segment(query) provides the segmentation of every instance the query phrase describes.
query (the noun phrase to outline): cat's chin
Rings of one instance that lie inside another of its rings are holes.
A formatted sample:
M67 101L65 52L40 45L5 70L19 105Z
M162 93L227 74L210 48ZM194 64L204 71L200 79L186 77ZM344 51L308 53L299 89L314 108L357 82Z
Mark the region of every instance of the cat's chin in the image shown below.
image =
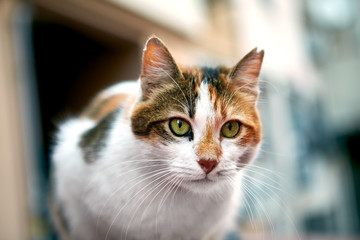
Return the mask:
M199 194L211 194L217 192L223 191L224 189L224 185L227 184L224 180L218 178L216 179L205 178L202 178L198 179L190 180L182 182L182 187L191 192Z

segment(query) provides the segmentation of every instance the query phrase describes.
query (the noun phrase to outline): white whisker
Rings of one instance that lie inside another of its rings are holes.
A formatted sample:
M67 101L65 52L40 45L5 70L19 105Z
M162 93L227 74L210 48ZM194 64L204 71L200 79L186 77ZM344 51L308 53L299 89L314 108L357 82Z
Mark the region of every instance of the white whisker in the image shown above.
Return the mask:
M99 221L103 210L108 203L110 199L116 195L122 188L123 187L130 183L130 182L140 178L142 180L138 182L137 182L125 191L128 191L132 189L143 182L149 179L158 176L159 174L161 178L162 174L166 173L169 171L166 169L159 169L152 172L149 172L142 175L137 176L137 177L130 180L121 185L109 196L103 205L100 212L99 212L97 220L97 229L98 227ZM116 218L115 218L110 227L114 224ZM108 236L110 230L110 228L107 233ZM125 206L127 205L129 201L124 205ZM144 179L144 176L148 176L146 177Z
M258 205L259 203L260 208L263 212L264 213L267 220L270 225L271 220L270 222L268 214L267 212L260 200L257 197L257 193L256 195L252 189L246 186L246 183L243 184L243 189L251 196L254 201L253 200L253 204L255 200ZM262 228L265 229L265 225L261 217L260 219L262 226ZM266 233L262 232L264 239L264 234Z
M288 212L285 208L286 204L272 189L268 188L267 189L276 196L278 201L279 199L280 203L272 196L268 193L262 189L258 185L254 184L254 186L262 192L268 197L281 209L290 222L292 226L293 226L296 233L298 239L301 240L300 235L298 231L294 222L290 216ZM249 179L243 178L248 181L248 182L253 184L254 183L249 180L251 179Z
M161 68L159 69L164 72L177 86L182 93L186 101L189 108L190 108L190 107L189 103L185 94L177 82L173 77L169 75L170 74Z
M226 110L233 97L234 97L236 92L237 92L248 85L252 84L250 83L250 82L243 85L240 87L239 87L233 91L228 100L226 105L225 106L224 110Z
M252 177L248 175L244 174L243 176L246 178L250 179L251 180L264 186L270 191L273 193L275 192L271 189L273 189L277 190L288 196L292 198L293 198L295 197L290 194L286 192L282 189L272 185L266 182L262 181L259 179ZM279 184L278 182L277 184Z
M141 200L140 199L139 197L134 205L136 206L137 204L137 208L134 211L134 213L130 220L128 225L126 229L125 235L125 239L126 239L128 231L133 220L137 212L142 205L149 196L157 189L162 185L165 183L166 183L155 195L151 200L146 208L143 212L143 216L147 210L154 200L163 189L170 183L169 180L172 176L171 177L171 173L166 173L168 174L163 174L165 175L161 177L166 177L166 178L161 180L154 186L145 192L143 195L145 195L140 203L137 203ZM169 176L170 174L170 178Z
M117 177L113 180L116 180L121 177L132 172L134 172L143 169L155 167L164 166L168 166L168 164L166 163L156 163L158 164L153 164L139 167L131 169L127 171L123 172L120 173L122 174L117 175ZM93 183L96 181L96 177L102 175L100 174L105 174L101 171L99 172L97 172L96 175L94 175L93 179L85 186L82 192L82 198L84 198L86 193L89 189L92 183ZM101 170L107 170L112 168L115 166L110 166L107 168Z
M246 198L243 199L245 204L245 209L249 217L251 226L252 226L252 229L255 230L255 226L253 221L254 217L254 215L250 205L249 204ZM234 180L231 176L227 176L226 179L234 184Z
M184 112L188 111L187 110L187 109L186 105L177 99L173 97L171 97L171 98L179 103Z
M145 189L158 180L163 177L165 176L163 175L169 173L166 171L163 172L160 172L160 176L157 177L152 181L147 184L142 188L135 194L130 198L128 200L121 208L117 213L113 219L108 230L106 235L105 240L107 240L107 238L113 225L123 209L136 197ZM155 175L159 175L159 173L153 175L150 177L154 177ZM139 184L139 182L132 186L132 189L134 186Z

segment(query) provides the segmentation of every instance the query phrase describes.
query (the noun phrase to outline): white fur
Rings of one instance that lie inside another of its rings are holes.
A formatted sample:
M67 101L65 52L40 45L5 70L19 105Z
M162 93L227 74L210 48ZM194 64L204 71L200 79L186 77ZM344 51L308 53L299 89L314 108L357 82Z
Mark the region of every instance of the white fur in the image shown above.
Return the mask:
M194 132L195 140L196 142L200 140L201 136L205 135L205 131L207 124L207 123L214 124L215 116L215 111L213 107L213 105L210 100L210 95L208 87L208 85L203 82L202 82L200 86L199 97L196 104L196 110L194 126Z
M70 225L70 230L74 239L161 239L165 240L174 239L221 239L229 228L236 212L240 198L240 185L241 177L239 172L230 170L235 168L235 162L244 151L234 144L231 139L226 139L222 142L223 154L219 164L208 176L211 181L194 182L205 178L205 174L198 165L194 145L200 142L205 130L206 123L212 124L215 120L215 112L210 101L208 87L205 83L201 85L194 119L191 123L194 133L194 141L183 138L180 142L154 146L143 140L136 138L132 132L130 120L123 115L119 114L110 132L108 143L98 159L92 163L86 163L82 156L81 150L78 145L81 134L94 125L93 121L81 119L74 119L66 122L62 125L58 134L58 142L54 150L53 156L56 197L62 205L66 218ZM128 91L133 94L138 91L135 83L121 84L104 91L108 96L121 92ZM234 182L229 182L226 177L220 176L217 172L229 169L228 176L232 178ZM160 171L163 167L164 178L158 178ZM153 170L155 175L151 176Z

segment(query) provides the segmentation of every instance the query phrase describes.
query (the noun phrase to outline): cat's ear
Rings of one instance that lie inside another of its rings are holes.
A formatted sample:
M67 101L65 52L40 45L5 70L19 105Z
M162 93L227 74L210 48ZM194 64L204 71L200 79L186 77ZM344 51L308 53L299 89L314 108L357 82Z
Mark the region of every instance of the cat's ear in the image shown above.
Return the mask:
M264 51L262 50L258 52L256 47L244 57L232 70L229 75L230 80L236 85L247 89L251 92L257 96L258 94L258 79L264 55Z
M142 97L145 99L148 99L149 95L157 89L162 87L168 83L172 83L178 79L182 77L182 73L171 55L169 51L160 39L154 36L147 41L145 46L143 54L141 78Z

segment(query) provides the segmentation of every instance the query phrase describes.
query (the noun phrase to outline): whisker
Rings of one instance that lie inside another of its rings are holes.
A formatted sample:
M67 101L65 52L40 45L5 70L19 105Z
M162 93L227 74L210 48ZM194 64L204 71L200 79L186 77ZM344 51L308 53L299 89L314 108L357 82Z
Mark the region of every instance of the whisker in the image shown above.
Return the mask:
M186 105L183 105L185 104L179 101L179 100L173 97L171 97L172 99L178 102L181 106L181 107L185 113L187 110L187 109Z
M254 168L258 169L272 174L279 177L284 178L284 177L283 173L282 173L278 171L271 170L267 168L262 167L252 164L237 163L237 165L242 166L247 168L245 169Z
M192 81L194 81L194 77L193 76L189 82L189 89L190 103L190 108L191 112L193 108L192 97L192 93L191 95L192 91L191 86Z
M285 209L286 204L285 203L275 192L270 189L267 190L269 190L276 196L279 198L275 199L268 193L255 184L253 185L262 192L274 202L283 212L294 228L295 231L298 239L301 240L300 235L298 231L294 222L290 216L287 210L288 209ZM248 182L254 184L248 179L247 179ZM278 204L280 203L274 200L279 200L281 204ZM246 179L245 177L244 179Z
M180 180L177 184L177 186L174 191L172 195L170 203L170 207L172 207L174 202L174 198L176 193L180 187L184 180L184 178L182 178L181 181Z
M189 108L190 108L189 103L187 99L185 94L179 85L173 77L169 75L170 74L161 68L158 68L162 71L175 83L182 93L186 101Z
M178 182L177 180L176 182L177 186L174 191L169 205L170 207L171 210L174 202L174 197L180 186L184 180L184 179L180 177ZM155 226L157 235L157 237L159 232L158 229L158 221L159 207L156 214L155 224L156 222Z
M123 172L117 176L114 180L115 180L122 176L132 172L137 171L141 169L149 168L153 167L166 166L169 164L165 163L160 163L162 164L157 163L157 164L148 165L139 167L137 168L131 169L125 172ZM99 172L98 171L84 188L82 192L82 198L85 198L85 195L86 193L89 189L92 183L93 183L96 181L96 177L99 175L102 175L103 173L104 172L100 171ZM101 170L106 170L111 168L115 166L110 166L107 168Z
M153 159L155 160L149 159L141 159L137 160L135 159L113 163L111 165L107 165L102 167L97 168L97 174L101 174L102 172L103 171L120 165L120 166L124 164L124 165L127 164L141 163L146 164L150 162L153 163L153 162L158 163L168 162L170 160L166 159L163 159L159 158L157 159Z
M277 185L277 186L281 186L280 182L277 181L273 178L268 176L261 172L259 172L263 170L262 169L258 169L254 170L250 168L246 168L245 170L244 168L244 173L249 172L255 174L256 174ZM275 174L272 175L278 177L282 180L284 180L284 177L280 177L275 175Z
M265 200L258 192L253 189L249 187L249 191L251 191L254 195L258 197L257 200L257 201L264 212L267 219L270 225L271 230L272 234L272 237L275 230L274 226L266 209L263 203L264 201L265 203ZM265 193L266 192L259 188L257 189L259 189L263 192Z
M171 193L171 192L176 186L178 182L182 179L183 179L183 176L179 175L175 177L174 180L171 181L170 190L165 194L163 196L159 204L158 210L158 212L160 208L161 209L167 198Z
M257 205L258 203L266 218L269 224L271 225L270 228L273 229L272 223L269 218L269 216L264 206L261 202L257 197L258 195L257 196L256 192L252 191L251 188L247 187L245 183L243 185L244 190L251 195L251 197L256 201ZM263 229L265 229L265 225L261 218L260 219L260 220L262 224ZM264 236L264 231L263 233L263 238Z
M230 81L229 79L227 82L227 85L225 91L224 99L226 99L227 93L228 93L228 89Z
M170 175L171 176L161 180L158 184L154 186L144 193L144 196L146 193L146 195L138 205L139 200L140 201L139 197L135 204L137 207L134 211L134 213L129 222L125 233L125 239L126 239L129 228L135 216L139 209L148 197L158 188L165 183L166 183L155 195L151 200L147 207L143 212L143 215L141 216L144 216L144 214L147 210L154 200L158 195L170 182L167 181L172 177L170 173L164 175L168 176Z
M259 83L265 83L270 85L276 92L276 93L280 93L278 89L276 88L274 84L269 81L267 81L262 79L260 80L259 78Z
M271 189L273 189L277 190L290 197L293 199L294 199L294 196L289 193L286 192L282 189L274 186L259 179L249 176L245 174L243 176L247 178L256 182L257 183L264 185L265 187L266 188L273 193L276 193Z
M265 154L271 154L275 156L287 158L291 158L292 156L284 154L273 152L265 150L261 148L260 147L259 152L267 153Z
M131 179L127 182L125 182L112 193L107 199L103 205L98 215L97 219L97 223L96 225L97 229L98 229L100 217L106 205L107 205L111 198L113 198L124 186L129 184L131 182L140 178L142 180L138 182L137 182L128 189L126 190L128 191L135 187L139 184L153 177L167 172L167 169L159 169L154 171L140 175L132 179ZM147 177L144 178L144 176L147 176ZM147 175L151 175L149 176Z
M249 85L250 85L250 81L249 83L247 83L238 88L234 90L230 96L229 100L228 100L226 105L224 109L225 110L226 110L230 102L235 95L236 92Z
M245 205L245 209L250 219L250 223L252 227L253 230L255 230L255 226L253 221L254 217L254 215L250 205L249 204L246 198L245 197L243 198ZM226 176L226 179L234 184L236 184L234 180L231 176Z
M117 213L113 219L108 230L106 235L105 240L107 240L108 237L111 229L115 222L118 217L123 209L136 197L145 189L155 182L156 181L162 177L164 177L164 174L169 173L166 171L159 173L163 175L161 175L152 181L147 184L142 188L135 194L129 199L128 200L121 208ZM138 181L138 183L132 186L133 187L139 183ZM154 176L155 175L151 176L154 177Z

